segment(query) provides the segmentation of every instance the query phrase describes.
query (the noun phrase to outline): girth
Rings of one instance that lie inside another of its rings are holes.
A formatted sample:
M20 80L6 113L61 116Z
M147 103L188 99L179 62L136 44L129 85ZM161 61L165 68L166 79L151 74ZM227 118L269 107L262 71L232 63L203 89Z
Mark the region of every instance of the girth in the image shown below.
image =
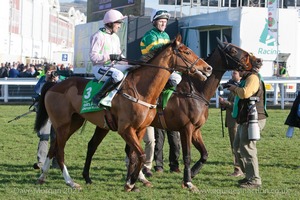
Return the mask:
M162 94L159 96L157 108L157 109L158 118L160 125L161 123L162 129L167 130L167 127L163 111L162 98Z

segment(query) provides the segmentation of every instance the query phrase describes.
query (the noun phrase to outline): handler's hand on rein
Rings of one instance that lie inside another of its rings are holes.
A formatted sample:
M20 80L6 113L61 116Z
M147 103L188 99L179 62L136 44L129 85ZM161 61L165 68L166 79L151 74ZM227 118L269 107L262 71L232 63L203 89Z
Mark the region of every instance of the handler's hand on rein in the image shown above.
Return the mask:
M237 86L232 84L228 84L229 87L227 89L231 91L232 91L236 90L234 89L237 88Z

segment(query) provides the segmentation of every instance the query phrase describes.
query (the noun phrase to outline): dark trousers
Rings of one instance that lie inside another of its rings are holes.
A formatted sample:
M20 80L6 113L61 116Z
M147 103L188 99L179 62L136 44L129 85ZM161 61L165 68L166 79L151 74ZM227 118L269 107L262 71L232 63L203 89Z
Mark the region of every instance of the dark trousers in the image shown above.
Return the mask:
M163 156L163 149L165 138L166 133L167 135L170 149L169 152L169 162L170 170L174 170L179 168L179 164L178 161L180 154L180 136L179 132L175 131L167 131L160 129L155 128L155 143L154 158L156 165L156 167L159 167L163 168L163 161L164 163Z

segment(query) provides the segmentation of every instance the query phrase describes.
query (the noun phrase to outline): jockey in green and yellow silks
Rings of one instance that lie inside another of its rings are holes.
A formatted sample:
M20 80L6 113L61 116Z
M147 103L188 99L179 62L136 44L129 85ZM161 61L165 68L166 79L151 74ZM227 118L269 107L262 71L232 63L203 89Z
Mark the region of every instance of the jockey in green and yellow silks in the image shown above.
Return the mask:
M169 20L171 15L165 10L157 10L159 11L154 10L152 13L151 17L151 21L154 27L154 28L145 33L140 43L140 45L141 53L144 55L154 50L159 48L164 45L170 42L170 38L168 34L165 31L168 21ZM173 72L171 75L167 84L168 87L176 87L180 82L182 78L180 74L177 72Z
M142 54L146 54L170 42L170 40L169 36L166 32L162 31L164 32L159 31L155 26L154 28L147 32L144 36L140 44Z

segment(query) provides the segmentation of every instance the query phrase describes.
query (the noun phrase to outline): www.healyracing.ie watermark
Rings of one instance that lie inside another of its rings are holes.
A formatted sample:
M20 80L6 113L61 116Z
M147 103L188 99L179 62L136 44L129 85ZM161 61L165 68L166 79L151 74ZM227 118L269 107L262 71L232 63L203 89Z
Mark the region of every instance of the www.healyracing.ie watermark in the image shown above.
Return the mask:
M245 193L270 194L287 194L291 192L291 190L287 189L267 189L259 188L257 189L203 189L198 191L197 193L208 194L240 194Z
M80 191L72 188L50 189L52 188L33 188L29 189L23 188L13 188L11 192L18 194L67 194L76 193Z

